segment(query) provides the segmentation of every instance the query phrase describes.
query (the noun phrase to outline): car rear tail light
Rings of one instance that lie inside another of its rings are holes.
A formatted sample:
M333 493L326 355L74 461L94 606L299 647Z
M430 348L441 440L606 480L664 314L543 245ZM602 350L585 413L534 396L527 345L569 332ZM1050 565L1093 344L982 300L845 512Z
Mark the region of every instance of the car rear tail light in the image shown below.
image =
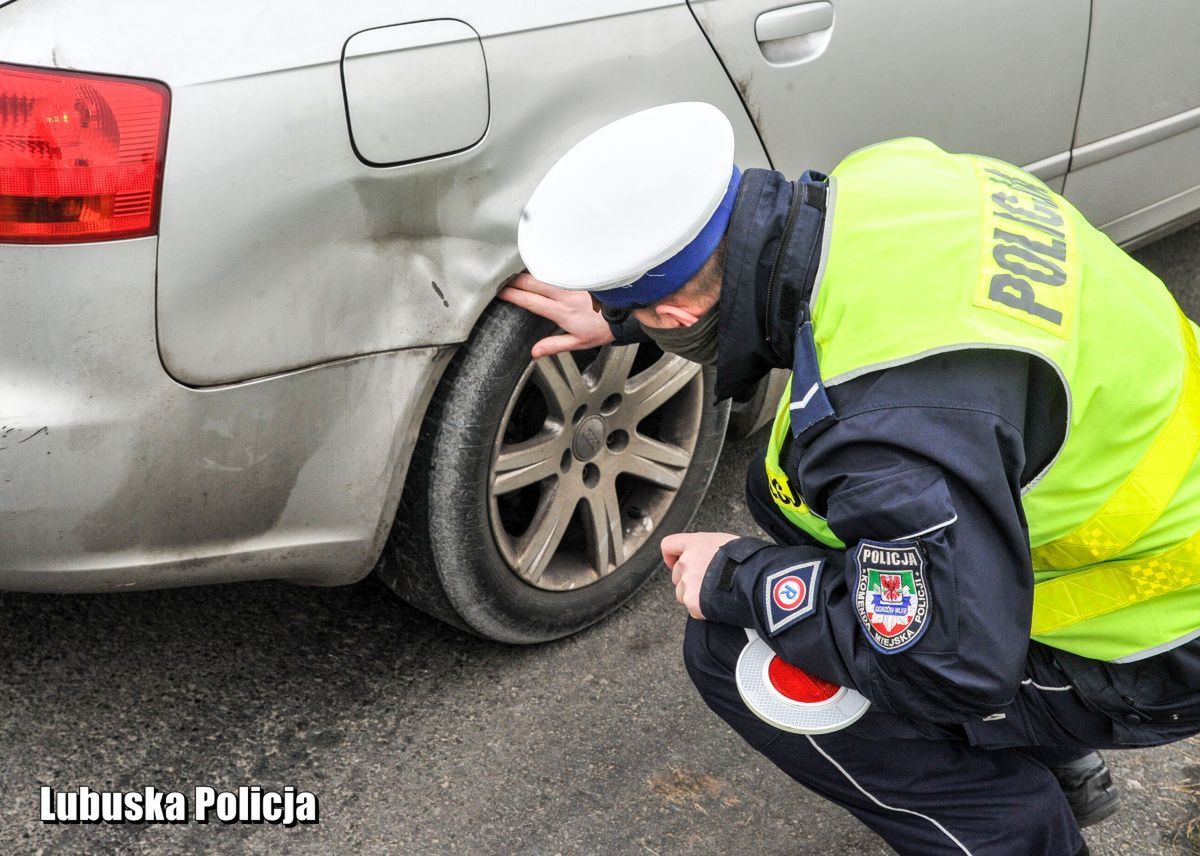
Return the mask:
M158 82L0 64L0 242L51 243L105 240L153 235L157 228L169 98L168 88Z

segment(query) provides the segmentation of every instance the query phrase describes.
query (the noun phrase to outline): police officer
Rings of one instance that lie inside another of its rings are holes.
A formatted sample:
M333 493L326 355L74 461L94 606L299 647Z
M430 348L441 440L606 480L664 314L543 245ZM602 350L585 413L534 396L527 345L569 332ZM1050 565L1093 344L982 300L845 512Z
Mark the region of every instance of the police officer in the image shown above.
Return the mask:
M754 747L801 784L846 808L903 854L1086 854L1079 828L1114 811L1117 792L1096 749L1164 744L1200 731L1200 373L1195 330L1158 280L1088 224L1066 200L1018 168L991 158L946 153L924 139L898 139L857 151L827 176L809 171L793 182L775 172L734 166L732 129L718 109L695 103L667 105L623 118L585 138L549 171L522 213L518 245L529 270L499 296L554 320L565 332L535 344L534 357L569 349L651 339L665 349L716 367L716 396L728 399L776 367L793 372L764 453L747 473L747 503L771 541L725 533L680 533L663 538L662 553L689 614L684 650L687 669L707 704ZM802 674L859 691L871 704L859 719L827 733L795 733L749 709L736 683L737 662L747 646L747 627Z

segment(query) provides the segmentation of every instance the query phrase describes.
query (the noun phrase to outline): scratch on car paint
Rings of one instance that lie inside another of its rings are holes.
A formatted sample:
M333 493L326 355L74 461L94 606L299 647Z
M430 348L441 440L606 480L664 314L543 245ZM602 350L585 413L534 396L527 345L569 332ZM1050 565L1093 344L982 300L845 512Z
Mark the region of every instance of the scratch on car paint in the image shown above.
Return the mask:
M754 123L757 127L761 128L763 123L762 106L754 97L753 80L753 73L733 78L734 83L740 94L743 102L749 112Z
M40 434L44 434L48 437L48 426L42 426L33 433L19 441L17 445L22 444L32 439Z
M441 299L444 307L449 307L449 303L444 294L439 287L435 280L431 282L433 289Z
M14 445L20 445L40 435L48 436L48 426L44 425L34 430L29 434L16 442ZM12 426L0 425L0 441L6 440L17 432L30 429L23 429L18 426ZM11 447L7 445L0 446L0 452Z

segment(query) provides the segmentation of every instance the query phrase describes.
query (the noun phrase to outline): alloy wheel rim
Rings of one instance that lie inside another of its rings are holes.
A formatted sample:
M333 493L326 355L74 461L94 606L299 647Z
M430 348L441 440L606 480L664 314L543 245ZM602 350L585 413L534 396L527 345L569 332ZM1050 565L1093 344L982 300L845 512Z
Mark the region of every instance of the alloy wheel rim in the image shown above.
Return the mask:
M493 447L488 479L489 518L497 547L508 568L527 584L549 591L570 591L595 583L615 572L650 537L674 502L698 440L703 407L703 382L699 366L647 343L560 354L529 363L507 404Z

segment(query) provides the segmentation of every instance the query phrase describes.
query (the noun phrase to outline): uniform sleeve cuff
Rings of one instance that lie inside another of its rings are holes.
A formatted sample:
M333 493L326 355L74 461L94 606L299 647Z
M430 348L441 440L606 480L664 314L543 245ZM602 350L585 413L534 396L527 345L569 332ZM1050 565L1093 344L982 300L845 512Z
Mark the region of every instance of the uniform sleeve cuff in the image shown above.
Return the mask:
M712 559L703 579L700 596L701 611L707 620L742 627L754 627L755 623L753 600L758 573L747 573L741 564L759 551L773 544L769 541L746 537L728 542L719 549Z

